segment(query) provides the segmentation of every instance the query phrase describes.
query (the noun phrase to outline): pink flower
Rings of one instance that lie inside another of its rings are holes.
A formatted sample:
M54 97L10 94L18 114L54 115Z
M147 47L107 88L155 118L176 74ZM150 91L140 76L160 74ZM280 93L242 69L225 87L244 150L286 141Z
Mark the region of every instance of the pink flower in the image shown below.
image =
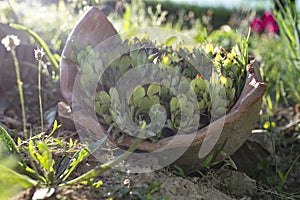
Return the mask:
M279 28L276 22L276 20L274 16L271 12L265 11L263 14L262 19L260 18L254 18L252 22L251 23L251 29L256 33L261 33L264 31L268 33L274 34L279 32Z
M259 18L254 18L252 22L251 23L251 28L253 31L253 32L257 33L261 33L263 30L264 29L262 20Z
M266 23L265 30L266 32L274 34L274 33L278 33L279 29L278 25L275 23L268 23L267 25Z
M279 28L276 22L274 15L271 13L266 11L266 12L263 13L263 16L262 25L267 33L278 33L279 29Z
M276 23L275 17L274 16L271 12L265 11L263 14L263 22L266 23Z

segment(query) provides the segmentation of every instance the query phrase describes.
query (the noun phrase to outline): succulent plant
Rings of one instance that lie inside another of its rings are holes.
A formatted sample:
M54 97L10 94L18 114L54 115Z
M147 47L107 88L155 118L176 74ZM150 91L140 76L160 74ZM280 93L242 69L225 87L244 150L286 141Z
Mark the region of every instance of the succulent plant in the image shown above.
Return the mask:
M77 58L80 65L79 69L81 86L85 92L81 98L90 109L94 109L101 124L107 128L111 127L113 140L128 134L135 137L138 133L142 124L146 124L145 138L154 142L162 138L174 135L178 133L191 133L207 125L223 115L233 106L240 94L246 80L246 65L243 61L243 56L236 45L229 52L224 48L216 46L210 43L196 46L192 48L184 47L180 44L176 47L166 44L157 44L146 37L139 39L136 37L123 41L120 47L125 51L120 56L108 64L105 58L112 56L109 50L98 52L88 47L83 51L79 52ZM98 82L94 104L91 98L93 92L90 88ZM125 88L132 85L134 88Z

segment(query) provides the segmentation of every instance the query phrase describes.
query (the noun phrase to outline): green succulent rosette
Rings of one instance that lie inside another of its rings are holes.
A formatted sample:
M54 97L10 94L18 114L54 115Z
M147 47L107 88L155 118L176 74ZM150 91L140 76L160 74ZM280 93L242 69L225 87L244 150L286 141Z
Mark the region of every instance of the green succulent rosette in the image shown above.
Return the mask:
M78 58L81 87L84 93L81 98L90 109L96 112L98 121L111 133L112 139L120 139L127 134L134 136L138 133L137 128L146 123L145 139L155 142L159 139L175 135L179 132L184 134L193 132L206 126L211 122L226 114L237 100L244 86L246 77L246 65L243 61L243 57L237 45L230 50L211 44L200 44L193 47L185 47L180 43L176 45L158 44L146 37L140 38L134 37L121 42L119 46L123 53L116 58L106 59L113 55L107 50L99 52L87 47L85 51L78 52ZM95 94L89 89L95 82L98 83ZM130 84L134 87L127 90L126 86L121 86ZM106 60L114 61L106 64Z

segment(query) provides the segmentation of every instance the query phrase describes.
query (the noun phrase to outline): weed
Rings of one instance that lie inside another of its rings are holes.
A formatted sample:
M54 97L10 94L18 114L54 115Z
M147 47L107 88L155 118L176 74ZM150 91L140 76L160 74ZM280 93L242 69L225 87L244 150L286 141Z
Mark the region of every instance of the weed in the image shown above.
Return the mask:
M38 60L38 91L39 101L40 113L41 122L42 132L44 131L44 127L43 112L42 100L41 91L41 71L42 63L42 59L45 53L44 52L42 47L41 49L33 50L36 52L34 52L36 60Z
M23 91L23 84L21 80L19 64L16 53L15 49L20 43L20 41L17 36L11 35L7 35L6 37L2 39L2 43L8 51L10 51L13 58L17 80L18 89L22 112L23 126L23 130L25 138L28 139L27 131L25 107Z
M100 175L100 174L118 164L125 159L135 150L141 139L137 139L127 151L114 159L108 162L95 167L95 168L73 179L69 180L68 179L77 166L96 150L103 141L99 141L84 148L78 151L70 158L68 156L64 155L62 159L56 164L53 157L53 154L46 142L48 140L43 141L38 138L35 139L31 138L21 146L17 147L5 130L0 127L0 142L8 149L12 149L7 152L22 152L26 154L31 162L31 167L25 163L25 161L18 155L17 165L17 170L11 169L12 166L8 166L4 163L0 164L1 171L0 182L5 178L10 177L10 179L13 183L22 188L28 188L36 186L43 188L43 187L52 188L59 185L60 187L79 183L87 183L87 181L95 187L100 187L102 181L93 183L93 178ZM13 157L6 158L11 161ZM51 131L54 132L55 128Z

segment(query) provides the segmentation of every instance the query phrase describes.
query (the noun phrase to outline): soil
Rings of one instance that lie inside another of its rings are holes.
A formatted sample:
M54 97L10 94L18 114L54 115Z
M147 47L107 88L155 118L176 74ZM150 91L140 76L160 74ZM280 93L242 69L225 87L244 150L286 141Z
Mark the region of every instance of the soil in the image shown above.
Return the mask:
M221 181L217 176L211 174L201 178L197 177L180 177L166 170L161 170L148 174L126 174L110 170L105 173L101 176L96 178L103 181L103 185L96 189L90 186L81 184L69 186L59 187L55 188L55 192L51 197L46 199L72 200L83 199L81 200L102 199L110 199L108 198L117 199L147 199L147 197L151 195L154 199L187 200L185 199L198 200L203 200L207 199L216 200L222 199L227 200L235 199L234 197L223 192L219 189ZM22 191L10 200L30 200L37 189L33 188ZM81 174L80 170L86 170L81 166L75 173ZM90 168L90 164L89 166L86 168Z

